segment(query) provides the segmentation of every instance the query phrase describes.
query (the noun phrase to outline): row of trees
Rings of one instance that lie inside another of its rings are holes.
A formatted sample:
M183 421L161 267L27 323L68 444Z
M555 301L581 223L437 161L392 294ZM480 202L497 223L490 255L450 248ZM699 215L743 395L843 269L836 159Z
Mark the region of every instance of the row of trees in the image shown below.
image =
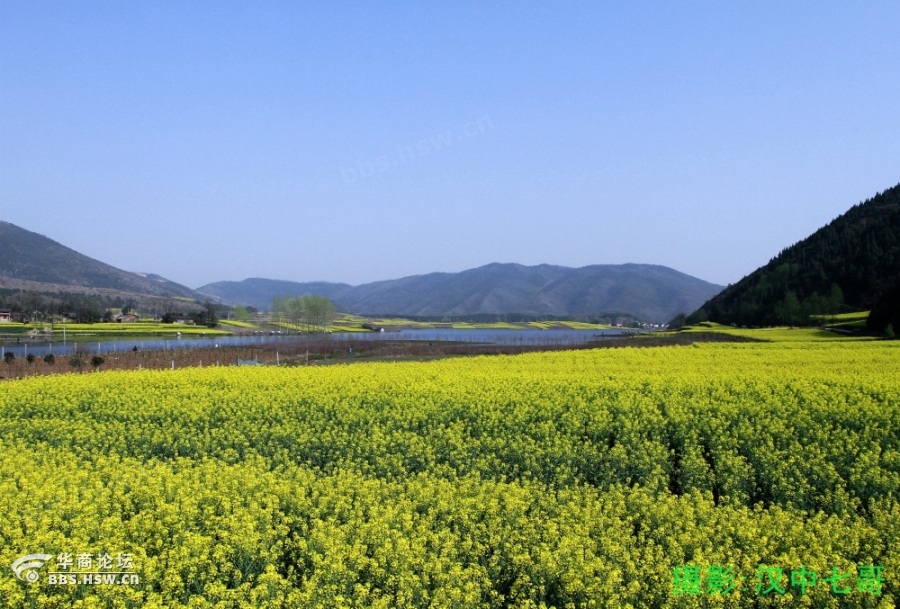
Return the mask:
M288 323L297 330L305 329L308 333L328 331L330 325L334 318L335 308L332 302L327 297L316 295L304 295L295 297L275 297L272 302L271 312L273 320L282 323Z
M216 315L218 311L208 300L200 311L197 304L164 299L138 296L130 298L116 296L75 294L63 292L54 293L11 290L0 290L0 309L9 309L16 319L27 321L50 322L64 317L79 323L92 323L102 321L113 321L113 315L110 309L117 309L125 313L139 310L142 316L173 319L177 317L190 316L195 319L195 323L206 325L217 320Z
M9 309L19 318L29 321L48 321L55 316L64 315L80 323L90 323L100 321L105 311L98 299L90 296L63 293L55 294L21 291L0 292L0 308Z

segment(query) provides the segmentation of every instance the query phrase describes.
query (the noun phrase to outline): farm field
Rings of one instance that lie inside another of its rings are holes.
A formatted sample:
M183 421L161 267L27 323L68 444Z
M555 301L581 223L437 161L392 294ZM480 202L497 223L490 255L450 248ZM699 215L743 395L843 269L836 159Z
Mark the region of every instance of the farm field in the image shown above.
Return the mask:
M227 320L223 319L218 321L221 326L238 328L248 330L256 330L260 329L260 326L251 322L235 320Z
M785 326L765 328L740 328L718 324L713 322L704 322L681 331L687 333L704 332L717 332L734 336L770 342L794 342L827 341L845 342L850 341L866 341L873 340L873 337L864 335L852 336L818 328L810 327L789 327Z
M31 583L0 575L0 607L894 607L900 563L900 343L879 341L812 341L583 350L444 359L431 362L366 363L320 367L206 368L33 377L0 385L0 565L34 552L52 556ZM82 573L80 565L58 562L66 555L128 557L129 585L50 584L50 571Z
M827 325L831 327L849 330L864 330L867 326L867 320L871 311L858 312L829 315L811 316L811 318Z

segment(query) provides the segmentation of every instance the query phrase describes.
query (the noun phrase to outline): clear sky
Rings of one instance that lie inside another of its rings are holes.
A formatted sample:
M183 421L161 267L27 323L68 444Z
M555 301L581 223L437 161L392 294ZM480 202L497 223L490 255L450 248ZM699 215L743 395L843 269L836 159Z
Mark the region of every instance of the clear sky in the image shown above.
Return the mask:
M862 200L900 182L900 2L339 2L45 2L0 0L0 218L126 270L155 272L194 288L212 281L257 277L360 283L434 271L459 271L491 262L548 263L571 266L631 262L662 264L716 283L730 284Z

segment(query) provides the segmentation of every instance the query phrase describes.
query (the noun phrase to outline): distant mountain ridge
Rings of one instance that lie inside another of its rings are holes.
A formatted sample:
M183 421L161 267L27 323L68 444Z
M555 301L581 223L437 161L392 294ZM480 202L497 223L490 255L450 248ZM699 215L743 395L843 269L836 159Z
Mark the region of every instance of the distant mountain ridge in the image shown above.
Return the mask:
M721 323L735 323L743 325L765 325L805 323L811 314L830 314L848 310L869 310L879 305L883 297L895 288L900 288L900 183L851 208L845 213L806 238L785 249L769 262L707 301L688 318L689 322L709 320Z
M360 314L417 317L458 317L492 315L509 315L563 317L588 317L611 312L627 313L647 321L664 322L680 312L692 310L723 288L664 266L639 264L594 265L577 268L549 265L528 266L512 263L494 263L456 273L438 272L352 286L345 284L321 282L304 283L254 278L238 282L218 282L199 287L197 292L216 297L229 304L244 304L268 310L273 297L317 293L330 298L341 311Z
M49 292L83 292L87 290L106 290L162 297L198 299L202 297L189 288L151 273L135 273L122 270L84 255L53 240L4 221L0 221L0 287Z
M301 283L263 279L213 283L194 290L154 274L127 272L79 253L48 238L0 220L0 290L91 295L109 299L133 300L131 295L145 295L159 302L194 301L212 298L228 304L245 304L268 310L274 297L316 293L330 298L341 311L361 314L418 317L458 317L515 315L536 317L585 318L605 313L623 313L648 321L664 322L680 312L694 309L722 288L663 266L637 264L597 265L573 268L543 264L531 267L512 263L495 263L456 273L432 273L354 286L340 283L320 282Z

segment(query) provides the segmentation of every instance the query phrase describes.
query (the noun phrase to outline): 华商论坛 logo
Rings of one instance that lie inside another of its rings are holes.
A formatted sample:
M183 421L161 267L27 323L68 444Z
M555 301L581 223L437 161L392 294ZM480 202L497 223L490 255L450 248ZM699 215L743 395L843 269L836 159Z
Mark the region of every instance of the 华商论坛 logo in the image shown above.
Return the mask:
M39 576L38 570L48 561L54 557L48 554L35 553L23 556L14 561L11 566L12 571L18 579L32 583L38 582Z

